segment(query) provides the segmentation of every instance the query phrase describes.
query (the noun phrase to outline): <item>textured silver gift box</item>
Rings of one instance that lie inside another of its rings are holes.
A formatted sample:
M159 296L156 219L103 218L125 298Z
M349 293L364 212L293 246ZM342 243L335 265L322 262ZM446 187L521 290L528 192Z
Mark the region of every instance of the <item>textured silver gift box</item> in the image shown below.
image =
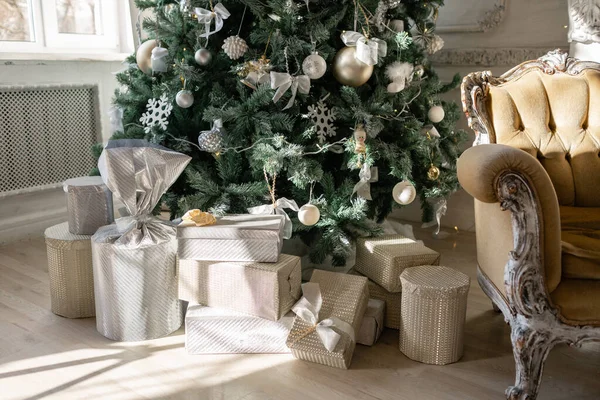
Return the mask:
M402 288L399 275L407 268L423 265L439 265L440 259L440 254L413 240L400 235L386 235L381 237L369 238L361 238L357 240L357 250L355 270L366 276L389 292L400 292Z
M67 179L63 184L64 191L66 192L67 198L68 221L69 231L74 234L85 235L93 235L99 227L113 223L114 217L112 194L102 180L100 176Z
M273 321L240 313L233 311L199 305L189 305L185 320L185 346L188 354L233 354L256 353L291 353L286 344L286 340L294 318L293 313L289 313L278 321Z
M69 232L68 223L66 222L45 229L45 239L47 247L48 268L51 299L51 311L58 315L69 318L78 318L93 317L95 313L94 291L92 261L91 236L85 235L75 235Z
M285 221L283 215L231 215L218 218L216 224L208 226L197 227L193 226L180 226L177 231L178 243L178 255L180 259L211 261L240 261L277 262L283 243L283 229Z
M94 281L94 286L96 301L96 323L98 332L110 339L117 341L136 341L153 339L170 334L179 328L183 321L180 301L178 297L178 281L176 263L176 240L173 226L172 239L164 242L145 246L127 248L114 245L110 239L120 237L114 224L100 228L92 238Z
M275 321L287 313L301 296L301 262L299 257L282 254L277 263L235 262L203 261L179 259L179 298L192 303L202 304L207 306L227 309Z
M379 338L383 330L383 326L385 303L381 300L370 298L368 301L368 305L356 338L357 344L371 346L375 344Z
M370 298L377 299L384 301L385 303L384 326L393 329L400 329L401 315L402 293L400 292L393 293L386 290L371 280L368 283ZM347 273L361 276L365 276L353 269Z
M468 292L470 284L470 278L461 272L441 266L420 266L405 270L402 274L402 316L399 334L399 348L407 357L420 362L430 364L443 365L457 361L463 356L463 341Z
M318 316L320 321L334 316L351 325L357 334L368 303L369 293L366 278L358 276L319 270L315 270L311 278L311 282L319 283L322 297L322 306ZM342 336L333 351L329 352L324 346L318 335L311 325L300 318L296 317L286 343L296 358L333 367L347 369L350 365L356 344L348 335L341 331L337 331ZM309 335L304 334L312 329Z

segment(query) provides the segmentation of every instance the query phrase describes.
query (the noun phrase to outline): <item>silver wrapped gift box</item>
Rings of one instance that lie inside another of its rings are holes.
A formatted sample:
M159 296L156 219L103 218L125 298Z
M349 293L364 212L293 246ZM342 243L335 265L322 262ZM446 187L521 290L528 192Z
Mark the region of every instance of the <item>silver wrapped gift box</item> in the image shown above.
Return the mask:
M283 230L285 223L284 216L280 215L231 215L218 218L214 225L197 227L193 226L179 226L177 230L178 244L178 255L180 259L208 261L236 261L277 262L283 243Z
M185 321L185 346L188 354L234 354L257 353L291 353L286 344L286 340L294 319L293 313L288 313L278 321L273 321L240 313L233 311L199 305L188 306Z
M190 161L190 157L142 140L118 140L109 142L100 157L98 166L104 181L113 194L123 202L130 216L118 219L114 224L102 227L92 236L92 251L97 330L107 338L119 341L135 341L152 339L170 334L181 326L183 319L181 307L177 292L178 282L176 263L176 228L168 222L153 217L151 213L161 197L180 175Z
M277 263L198 261L194 260L179 260L179 299L190 302L215 307L228 309L271 320L277 320L287 313L300 297L301 293L301 262L299 257L282 254Z
M72 234L79 235L93 235L99 227L112 223L114 218L112 195L100 176L89 176L66 180L63 184L63 188L67 196L68 224L69 230Z

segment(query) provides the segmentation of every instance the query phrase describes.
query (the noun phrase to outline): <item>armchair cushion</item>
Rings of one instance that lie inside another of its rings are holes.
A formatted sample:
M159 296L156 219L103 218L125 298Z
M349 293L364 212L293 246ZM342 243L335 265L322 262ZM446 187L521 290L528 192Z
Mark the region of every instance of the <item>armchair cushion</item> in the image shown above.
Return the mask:
M560 318L566 323L570 325L591 325L600 326L600 288L600 280L564 279L555 291L551 293L551 298L556 307L560 310Z
M486 203L498 203L497 181L504 172L516 172L523 176L535 193L538 204L541 227L540 235L542 260L545 270L546 286L550 293L559 285L561 278L561 251L560 247L561 235L560 217L557 196L548 174L536 158L519 149L499 144L486 144L467 149L461 156L457 165L459 181L465 190L477 200ZM480 267L492 280L501 293L505 293L502 277L504 273L504 266L508 257L507 253L506 232L499 235L501 239L495 243L493 237L495 230L506 229L507 222L510 218L510 213L503 217L490 213L488 218L482 207L476 208L477 231L485 229L490 231L486 239L490 246L479 248L484 243L482 234L478 232L478 259ZM494 255L485 255L490 250ZM495 205L499 210L499 205Z
M563 276L566 278L589 279L600 280L600 208L566 207L560 207L562 231L562 258Z

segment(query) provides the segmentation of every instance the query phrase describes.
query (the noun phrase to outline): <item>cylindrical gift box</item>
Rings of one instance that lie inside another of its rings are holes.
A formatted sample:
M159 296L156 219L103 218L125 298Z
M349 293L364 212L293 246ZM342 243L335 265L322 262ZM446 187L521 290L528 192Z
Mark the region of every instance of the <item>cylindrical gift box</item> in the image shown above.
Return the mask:
M155 339L172 333L182 325L183 315L180 301L178 297L178 277L176 267L177 246L174 231L170 240L158 240L157 244L117 245L110 239L121 236L114 224L101 227L92 238L93 256L94 286L96 297L96 324L98 332L110 339L117 341L135 341Z
M51 311L58 315L69 318L78 318L93 317L95 314L92 257L90 236L84 235L74 235L69 232L67 221L49 228L45 232L45 237L47 248L48 265L51 299Z
M114 218L112 194L103 182L101 177L97 176L89 176L66 180L62 185L67 195L68 223L70 232L74 234L93 235L99 227L112 223Z
M402 295L400 337L400 350L408 357L417 361L429 364L444 365L458 361L463 356L463 341L467 302L467 298L470 282L469 277L461 272L441 266L421 266L406 269L401 275L402 289Z

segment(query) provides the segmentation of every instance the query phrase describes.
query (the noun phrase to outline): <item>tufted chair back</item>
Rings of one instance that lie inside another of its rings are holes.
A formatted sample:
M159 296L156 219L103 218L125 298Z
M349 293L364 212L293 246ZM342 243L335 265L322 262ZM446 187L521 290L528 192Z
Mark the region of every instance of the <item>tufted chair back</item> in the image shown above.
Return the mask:
M541 65L537 68L526 68L510 71L498 81L488 86L489 90L485 106L490 120L489 141L522 149L539 159L553 182L560 206L600 207L600 64L589 63L572 67L559 62L555 64Z

